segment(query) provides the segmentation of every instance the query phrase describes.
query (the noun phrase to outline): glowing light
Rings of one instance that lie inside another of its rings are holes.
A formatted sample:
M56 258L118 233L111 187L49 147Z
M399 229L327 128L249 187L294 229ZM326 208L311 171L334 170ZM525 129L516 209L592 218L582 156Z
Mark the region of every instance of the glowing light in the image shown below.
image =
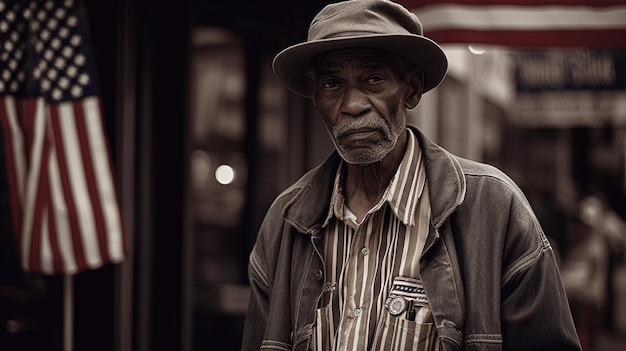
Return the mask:
M473 45L468 45L468 50L472 53L476 55L481 55L485 53L486 51L485 49L478 47L477 47Z
M215 177L216 179L220 184L227 185L233 182L235 178L236 175L234 170L231 166L227 165L221 165L216 169L215 173Z

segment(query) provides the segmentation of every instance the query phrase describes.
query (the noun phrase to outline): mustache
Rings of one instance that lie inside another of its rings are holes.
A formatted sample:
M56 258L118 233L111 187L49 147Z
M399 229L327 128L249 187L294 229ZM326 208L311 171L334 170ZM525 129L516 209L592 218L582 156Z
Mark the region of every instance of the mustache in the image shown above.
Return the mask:
M373 129L382 131L385 136L388 137L390 136L390 132L389 127L383 120L379 119L358 118L356 119L351 119L336 125L332 127L332 133L335 138L339 138L351 132L361 129Z

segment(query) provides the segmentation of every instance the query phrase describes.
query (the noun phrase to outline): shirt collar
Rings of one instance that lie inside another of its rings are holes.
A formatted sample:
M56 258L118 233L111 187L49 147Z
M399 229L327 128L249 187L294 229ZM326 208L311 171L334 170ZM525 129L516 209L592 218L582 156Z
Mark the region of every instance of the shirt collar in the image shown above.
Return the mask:
M374 212L381 208L384 203L387 202L395 215L406 225L415 225L415 210L419 199L423 192L426 178L422 160L422 152L414 134L410 129L406 129L409 137L406 150L402 160L394 176L385 191L379 203L370 210L370 213ZM346 162L342 160L337 170L334 181L334 186L328 213L323 225L323 228L327 226L333 216L341 220L345 219L347 215L343 193L343 170Z

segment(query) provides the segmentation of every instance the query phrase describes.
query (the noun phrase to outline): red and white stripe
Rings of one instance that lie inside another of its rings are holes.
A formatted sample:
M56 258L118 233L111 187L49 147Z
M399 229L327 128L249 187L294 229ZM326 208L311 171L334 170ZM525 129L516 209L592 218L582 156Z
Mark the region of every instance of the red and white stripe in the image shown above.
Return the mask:
M477 43L519 47L554 47L569 48L576 47L602 49L626 48L626 1L622 0L448 0L400 0L399 2L415 13L423 24L425 35L440 43Z
M0 97L0 118L2 122L8 183L10 187L12 218L20 249L23 268L27 271L48 274L71 274L88 269L99 268L105 264L121 262L125 258L127 250L124 230L116 193L108 144L103 127L101 101L99 97L89 97L75 101L48 104L40 97L22 99L11 96Z

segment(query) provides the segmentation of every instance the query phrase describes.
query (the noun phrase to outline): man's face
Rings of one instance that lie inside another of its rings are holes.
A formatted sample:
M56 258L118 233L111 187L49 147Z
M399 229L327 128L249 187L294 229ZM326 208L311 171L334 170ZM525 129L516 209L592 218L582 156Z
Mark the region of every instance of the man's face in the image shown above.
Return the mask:
M405 132L407 100L411 88L397 67L392 67L394 60L382 53L365 49L352 49L331 52L315 61L313 74L308 83L312 99L328 130L334 145L343 159L352 164L371 164L381 160L392 151L401 134Z

